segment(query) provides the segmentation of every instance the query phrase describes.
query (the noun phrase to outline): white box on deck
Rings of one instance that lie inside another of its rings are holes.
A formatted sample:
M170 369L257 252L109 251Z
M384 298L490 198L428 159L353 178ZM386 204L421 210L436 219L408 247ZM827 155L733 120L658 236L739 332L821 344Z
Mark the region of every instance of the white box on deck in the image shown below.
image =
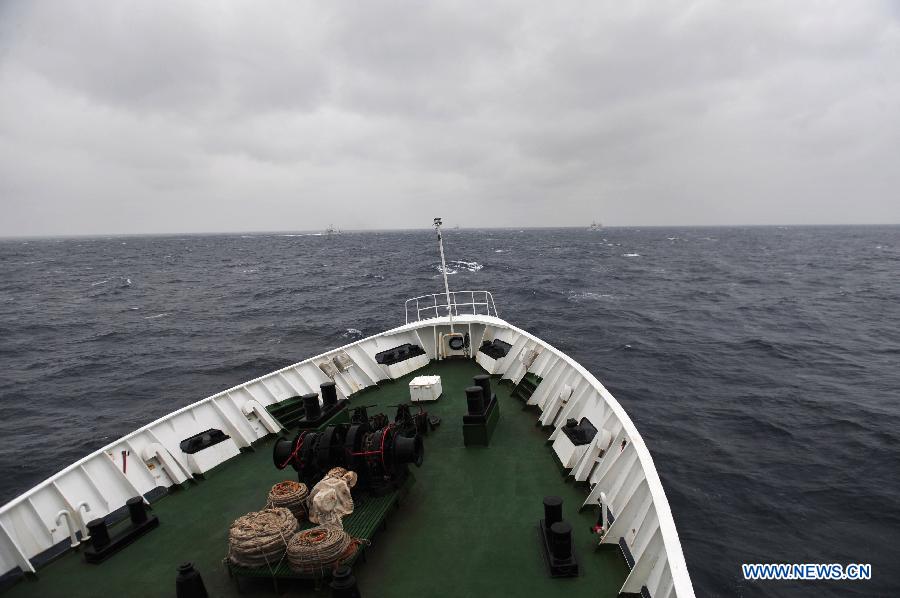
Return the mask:
M418 376L409 383L410 391L410 397L412 402L436 401L442 393L441 376Z

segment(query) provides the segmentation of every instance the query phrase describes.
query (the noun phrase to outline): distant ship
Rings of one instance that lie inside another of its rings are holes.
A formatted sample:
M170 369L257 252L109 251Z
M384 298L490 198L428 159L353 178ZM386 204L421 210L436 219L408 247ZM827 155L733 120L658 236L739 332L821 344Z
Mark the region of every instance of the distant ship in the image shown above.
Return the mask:
M341 234L341 231L330 224L326 230L325 231L325 235L329 236Z
M593 221L589 227L588 226L588 230L592 231L596 231L600 230L603 226L602 223L598 223L597 221Z

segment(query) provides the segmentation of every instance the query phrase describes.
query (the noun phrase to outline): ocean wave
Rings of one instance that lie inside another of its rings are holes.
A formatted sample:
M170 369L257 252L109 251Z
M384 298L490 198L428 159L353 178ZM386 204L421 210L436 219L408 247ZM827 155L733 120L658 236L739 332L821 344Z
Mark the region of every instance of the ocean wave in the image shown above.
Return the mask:
M122 276L117 276L91 283L90 288L91 288L90 295L96 297L107 295L113 295L118 294L121 290L132 286L132 279Z
M363 337L363 333L359 329L353 328L347 328L341 336L345 338L358 339Z
M627 254L622 254L622 257L640 257L640 254L638 253L625 253Z
M747 355L746 351L758 351L771 356L790 361L797 361L798 357L794 348L785 345L777 342L760 338L750 338L740 343L740 347L744 349L743 353Z
M163 312L165 313L161 313L149 316L145 316L144 319L147 320L156 319L164 317L171 314L171 312Z
M578 303L585 301L597 301L614 298L614 295L610 294L599 293L584 291L570 291L566 299L571 302Z
M250 378L254 378L273 371L290 365L291 361L285 358L269 356L258 356L250 359L235 358L212 366L195 370L198 373L218 378L223 375L234 376L235 381Z
M449 275L456 274L462 271L475 272L482 270L485 266L477 261L455 260L451 260L447 262L447 269L446 274ZM440 273L443 273L442 265L438 264L433 267Z

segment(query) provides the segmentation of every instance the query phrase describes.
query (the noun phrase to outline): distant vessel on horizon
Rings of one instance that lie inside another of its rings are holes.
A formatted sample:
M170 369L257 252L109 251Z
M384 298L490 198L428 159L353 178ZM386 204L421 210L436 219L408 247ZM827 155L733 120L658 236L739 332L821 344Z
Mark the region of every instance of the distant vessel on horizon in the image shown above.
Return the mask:
M335 228L331 223L325 231L325 235L329 236L341 234L340 230Z
M589 227L588 228L589 231L595 231L600 230L603 226L603 224L596 221L593 221Z

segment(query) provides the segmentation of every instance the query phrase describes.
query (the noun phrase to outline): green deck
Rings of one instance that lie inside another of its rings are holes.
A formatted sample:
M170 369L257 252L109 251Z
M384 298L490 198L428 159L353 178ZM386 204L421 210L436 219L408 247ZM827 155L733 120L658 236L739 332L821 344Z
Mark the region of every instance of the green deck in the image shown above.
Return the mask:
M389 405L408 400L408 381L415 375L436 374L442 377L443 397L425 408L443 419L439 428L426 437L424 466L414 470L416 481L366 551L366 559L353 566L363 595L385 598L415 596L591 596L597 598L616 596L628 570L618 550L595 548L595 537L589 531L597 516L593 512L577 513L586 491L566 482L533 412L523 410L521 401L510 397L510 386L494 383L502 413L489 447L463 447L462 416L466 408L464 389L481 370L473 361L436 362L358 399L363 404ZM265 441L253 452L238 457L209 473L206 478L153 504L160 526L100 565L86 565L78 554L68 554L38 571L38 580L23 580L3 594L7 596L77 597L82 596L173 596L176 566L191 560L202 575L211 596L238 596L238 588L224 564L228 527L237 516L263 507L270 485L291 477L292 470L277 471L271 463L271 441ZM549 579L538 546L537 521L542 515L542 496L556 493L564 498L564 516L572 522L583 574L577 578ZM275 596L271 582L247 579L241 581L241 596ZM316 595L308 584L279 582L280 595Z

